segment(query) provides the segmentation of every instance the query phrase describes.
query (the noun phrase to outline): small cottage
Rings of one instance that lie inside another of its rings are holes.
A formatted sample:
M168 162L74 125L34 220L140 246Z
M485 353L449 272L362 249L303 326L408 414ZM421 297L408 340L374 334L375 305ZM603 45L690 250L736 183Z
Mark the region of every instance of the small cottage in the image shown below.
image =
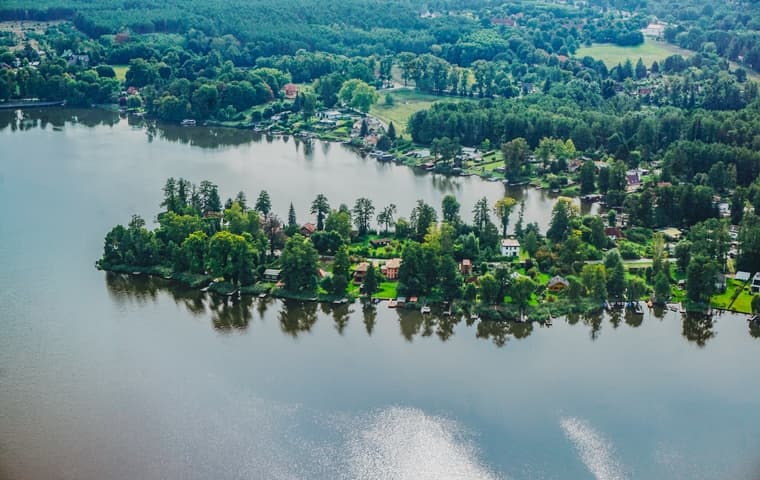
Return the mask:
M365 262L360 262L357 266L354 272L353 279L355 284L359 285L363 282L367 272L369 268L369 263Z
M313 223L306 223L300 228L299 233L302 235L308 237L312 235L312 234L316 232L317 228Z
M265 280L271 282L275 282L279 280L281 274L281 270L269 268L265 270L263 275L264 279Z
M520 244L518 240L514 238L506 238L501 240L501 256L515 257L519 256L520 252Z
M459 267L462 274L462 275L466 277L472 275L472 261L469 259L463 259L460 263Z
M298 86L292 83L288 83L283 86L283 91L287 99L295 99L299 92L299 90Z
M561 276L553 276L547 284L547 289L552 292L558 292L563 290L569 286L569 282Z

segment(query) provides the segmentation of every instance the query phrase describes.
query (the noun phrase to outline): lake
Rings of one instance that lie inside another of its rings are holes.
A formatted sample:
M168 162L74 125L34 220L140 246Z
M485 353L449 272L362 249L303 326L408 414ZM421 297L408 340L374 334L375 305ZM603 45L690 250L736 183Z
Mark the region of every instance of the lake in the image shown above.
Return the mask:
M252 201L261 189L268 189L276 212L284 217L292 200L301 222L309 221L308 206L317 193L325 193L334 207L364 195L380 206L394 202L405 217L419 197L438 207L445 193L458 196L465 218L478 198L486 195L492 203L506 192L503 185L474 178L445 178L362 158L341 145L263 137L239 130L142 126L104 111L46 110L24 113L0 112L0 327L0 479L264 478L283 479L721 479L757 479L760 474L760 394L755 368L760 350L760 331L750 330L744 316L727 314L707 320L648 310L642 320L613 316L560 319L552 327L467 321L393 310L383 305L367 311L359 304L338 306L246 298L231 300L182 289L162 280L107 274L94 269L106 231L138 212L150 221L158 210L163 182L169 176L217 182L224 199L243 189ZM554 200L546 191L509 191L526 199L525 222L536 221L545 230Z

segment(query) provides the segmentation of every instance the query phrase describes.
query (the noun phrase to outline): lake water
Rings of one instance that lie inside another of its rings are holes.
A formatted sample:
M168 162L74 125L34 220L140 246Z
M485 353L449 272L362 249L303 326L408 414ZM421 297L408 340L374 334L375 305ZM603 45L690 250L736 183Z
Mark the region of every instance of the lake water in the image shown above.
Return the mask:
M760 475L760 385L756 380L760 332L749 330L744 316L723 314L712 322L647 311L642 321L616 317L559 320L551 327L453 321L380 307L365 312L359 304L338 307L245 298L235 302L173 287L165 281L109 275L93 269L106 230L137 212L149 219L157 212L163 181L169 176L217 182L224 198L244 189L251 200L265 187L282 216L292 200L303 222L312 198L323 191L334 205L365 195L381 206L393 201L405 217L418 197L437 205L447 192L458 196L466 213L483 194L493 202L504 193L504 186L471 178L448 179L361 158L340 145L315 142L310 148L291 139L257 139L247 132L219 129L144 128L105 112L48 110L28 113L22 121L9 112L0 113L0 452L0 479L254 478L295 479L757 479ZM547 224L553 200L543 192L526 189L526 220Z

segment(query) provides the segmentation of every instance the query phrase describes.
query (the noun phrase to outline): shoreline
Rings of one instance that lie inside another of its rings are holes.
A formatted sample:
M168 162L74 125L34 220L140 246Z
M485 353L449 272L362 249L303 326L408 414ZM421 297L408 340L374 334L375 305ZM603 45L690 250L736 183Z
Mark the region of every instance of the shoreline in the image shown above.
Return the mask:
M252 285L236 286L226 282L215 282L211 276L184 273L174 274L170 268L161 266L146 267L123 265L103 265L96 261L95 268L108 274L126 275L130 278L144 276L171 282L174 286L179 286L202 293L210 292L222 296L232 297L236 295L257 296L263 294L269 297L284 300L291 300L329 304L340 304L369 303L374 305L396 299L373 296L371 300L366 297L359 297L348 294L338 296L313 292L294 293L283 289L270 282L258 282ZM602 305L590 299L583 299L575 304L566 300L529 306L520 312L519 308L511 304L488 305L460 300L453 303L450 309L452 315L472 315L482 320L488 321L522 323L535 322L546 324L547 320L568 315L592 315L601 313L605 310ZM423 302L408 302L395 308L402 310L420 311L422 305L434 306L442 309L446 302L440 301L427 301Z

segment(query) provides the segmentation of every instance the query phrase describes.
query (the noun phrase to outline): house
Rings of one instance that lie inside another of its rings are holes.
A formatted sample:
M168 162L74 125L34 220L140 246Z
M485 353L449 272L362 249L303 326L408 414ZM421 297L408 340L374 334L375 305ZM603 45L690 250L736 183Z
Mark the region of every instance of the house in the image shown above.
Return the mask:
M292 83L288 83L283 86L283 91L287 99L295 99L299 92L299 90L298 86Z
M369 263L365 262L360 262L357 266L354 272L353 279L354 283L358 285L362 283L364 279L369 268Z
M520 244L518 240L514 238L506 238L501 240L501 255L504 256L515 257L519 256L520 252Z
M316 232L317 228L313 223L306 223L299 229L299 233L304 236L308 237L312 235L312 234Z
M760 272L757 272L752 279L752 282L750 287L753 294L760 293Z
M459 268L462 275L466 277L472 275L472 263L470 259L463 259L460 263Z
M278 281L281 274L281 270L277 269L267 268L264 272L263 276L266 281L274 282Z
M547 289L552 292L558 292L563 290L569 286L569 282L562 277L558 276L553 276L547 284Z
M663 228L658 231L663 234L668 240L677 241L681 239L682 233L678 228L672 227L667 228Z
M626 192L632 192L638 190L641 185L641 180L638 171L628 171L626 174L627 185Z
M401 258L394 258L389 260L383 265L385 277L389 280L397 280L401 262Z
M391 239L389 238L377 238L379 239L374 239L369 242L372 247L376 248L389 245L391 243Z
M604 234L612 241L616 241L624 239L625 237L622 231L617 227L606 227L604 230Z
M751 276L749 272L743 271L737 271L734 277L736 281L746 282L750 280Z

